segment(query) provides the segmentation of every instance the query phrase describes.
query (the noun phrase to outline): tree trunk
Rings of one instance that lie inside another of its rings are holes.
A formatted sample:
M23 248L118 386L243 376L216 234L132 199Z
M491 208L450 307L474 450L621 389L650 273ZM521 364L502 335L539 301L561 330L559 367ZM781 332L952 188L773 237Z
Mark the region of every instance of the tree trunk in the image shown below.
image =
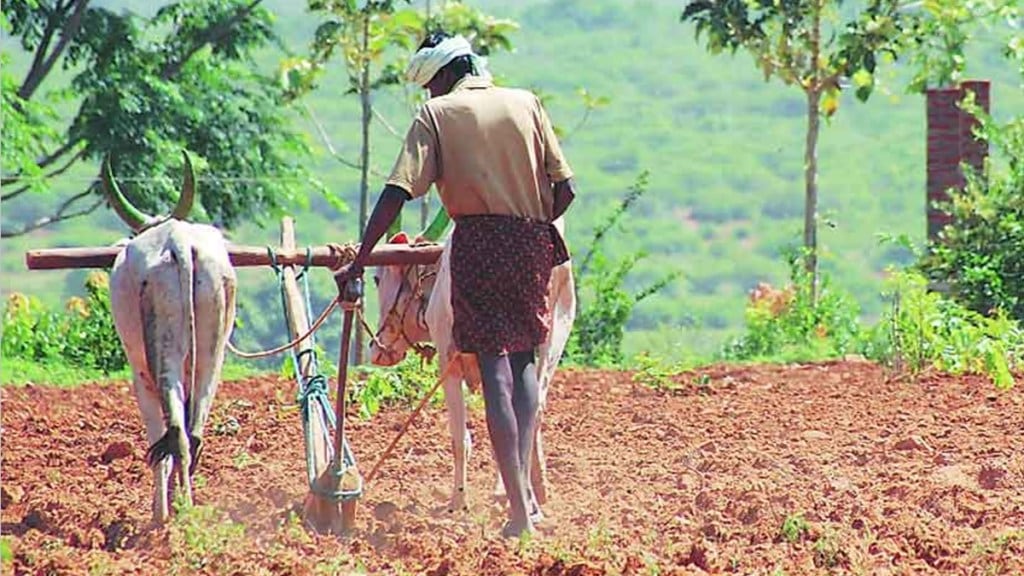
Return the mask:
M370 95L370 63L368 51L368 42L370 18L369 14L364 14L361 53L362 58L359 91L362 111L360 168L361 172L360 188L359 237L362 238L366 228L368 213L370 136L369 131L372 118L372 111ZM355 334L355 352L354 363L358 365L363 363L363 348L364 340L362 330L356 329Z
M806 87L808 120L805 151L805 207L804 230L805 266L811 277L809 289L812 306L817 307L819 287L817 220L818 191L817 182L817 147L820 128L820 105L822 85L821 79L822 73L819 62L821 51L821 22L824 0L816 0L813 5L811 37L811 77Z
M57 61L63 54L81 28L84 16L90 0L75 0L74 10L63 25L60 39L50 54L43 61L39 57L41 53L49 44L49 38L41 45L31 68L18 93L19 97L25 100L31 99L35 92L53 68Z
M425 194L422 198L421 209L421 220L420 229L425 231L429 220L429 194ZM427 20L429 20L432 14L431 0L426 0L425 13Z
M811 277L810 294L812 304L817 305L818 290L817 213L818 196L817 177L817 145L820 126L820 92L816 89L807 91L808 119L805 153L805 204L804 229L805 267Z

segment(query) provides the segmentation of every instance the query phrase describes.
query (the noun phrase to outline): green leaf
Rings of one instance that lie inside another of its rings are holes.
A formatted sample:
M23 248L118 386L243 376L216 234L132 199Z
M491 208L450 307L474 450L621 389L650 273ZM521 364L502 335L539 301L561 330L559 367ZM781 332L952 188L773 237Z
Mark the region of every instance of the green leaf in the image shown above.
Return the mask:
M869 86L873 86L874 82L873 74L863 68L856 71L851 78L854 86L858 88Z
M447 212L442 206L426 229L422 232L422 236L428 241L433 242L439 241L451 221Z
M839 90L828 90L823 94L821 102L821 113L827 118L831 118L839 108L840 102L840 95Z
M423 16L419 11L411 9L402 9L394 13L391 17L392 22L394 27L410 30L415 29L422 29L424 22Z

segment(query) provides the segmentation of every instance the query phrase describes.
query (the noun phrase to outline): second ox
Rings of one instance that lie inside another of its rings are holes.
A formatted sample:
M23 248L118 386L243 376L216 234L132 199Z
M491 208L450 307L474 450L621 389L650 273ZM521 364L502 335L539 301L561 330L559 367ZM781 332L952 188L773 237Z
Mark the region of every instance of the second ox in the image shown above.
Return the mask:
M454 457L454 478L449 511L468 510L466 486L467 466L472 444L467 425L467 412L462 385L464 381L471 389L481 386L480 372L474 355L460 354L455 348L452 333L453 321L450 275L450 243L446 243L439 262L429 265L396 265L379 267L374 279L378 288L380 318L378 328L371 344L371 359L375 365L392 366L401 361L410 349L421 350L430 342L436 346L441 373L453 360L456 364L443 383ZM548 304L551 317L551 328L545 341L537 350L537 364L541 415L545 406L548 388L566 346L575 317L576 302L571 260L553 268L548 290ZM538 506L546 501L547 483L541 431L538 424L531 466L531 486ZM391 239L390 243L409 243L408 237L402 232ZM554 222L560 233L564 233L564 222L560 219ZM500 493L503 489L499 473L495 492Z

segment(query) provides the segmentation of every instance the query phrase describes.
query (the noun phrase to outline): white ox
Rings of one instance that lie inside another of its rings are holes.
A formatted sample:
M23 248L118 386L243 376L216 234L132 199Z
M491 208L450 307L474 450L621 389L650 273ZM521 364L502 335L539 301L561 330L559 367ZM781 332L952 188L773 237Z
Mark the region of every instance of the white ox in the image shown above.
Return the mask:
M162 524L169 516L169 494L172 463L187 504L192 505L191 477L199 458L204 425L217 390L227 342L234 323L236 278L221 231L213 227L180 221L189 213L194 195L194 178L191 163L186 153L185 184L177 207L169 218L156 219L142 214L127 201L112 178L108 159L103 172L103 183L112 207L138 234L124 245L111 271L110 292L113 320L132 371L134 390L149 441L147 458L154 475L153 520Z
M458 363L443 383L454 455L454 479L449 511L468 510L468 496L466 490L467 464L473 443L466 425L467 417L462 382L475 389L481 385L480 372L475 355L461 354L455 349L452 335L453 317L450 295L450 242L447 242L438 263L430 265L381 266L374 279L378 287L380 318L377 332L371 344L371 358L374 365L393 366L402 360L410 348L420 349L430 341L437 347L439 369L442 373L452 360ZM546 468L540 428L549 385L566 346L575 317L576 303L572 265L569 261L552 269L548 298L552 321L547 338L537 351L537 367L540 390L538 422L531 468L531 485L538 504L546 502L547 487ZM397 234L390 242L408 243L405 234ZM504 493L499 472L494 494ZM564 220L558 218L554 225L564 234Z

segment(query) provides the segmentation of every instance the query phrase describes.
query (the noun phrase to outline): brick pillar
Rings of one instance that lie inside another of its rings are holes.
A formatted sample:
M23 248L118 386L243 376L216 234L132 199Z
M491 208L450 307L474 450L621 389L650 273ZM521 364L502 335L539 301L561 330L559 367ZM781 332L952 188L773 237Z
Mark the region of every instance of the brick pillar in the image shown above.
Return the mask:
M955 88L930 89L926 91L927 105L927 166L926 195L927 233L929 242L937 241L940 230L952 220L949 214L932 206L934 201L948 201L948 189L964 187L965 180L960 168L961 161L980 169L987 154L987 144L973 136L972 129L978 122L973 116L961 110L958 105L969 90L976 94L976 103L988 113L990 104L989 85L988 81L968 81Z
M949 196L947 192L949 188L963 186L963 181L959 170L960 152L960 130L959 111L956 105L960 97L960 91L957 87L926 90L927 106L927 163L926 196L927 234L929 242L935 241L939 231L951 220L949 215L933 206L933 202L947 200Z
M987 141L975 137L971 131L979 124L975 117L961 110L960 119L960 153L961 161L980 171L984 165L984 161L988 154L988 148ZM961 92L964 97L970 92L974 92L976 104L987 114L990 110L990 83L986 81L967 81L961 84Z

